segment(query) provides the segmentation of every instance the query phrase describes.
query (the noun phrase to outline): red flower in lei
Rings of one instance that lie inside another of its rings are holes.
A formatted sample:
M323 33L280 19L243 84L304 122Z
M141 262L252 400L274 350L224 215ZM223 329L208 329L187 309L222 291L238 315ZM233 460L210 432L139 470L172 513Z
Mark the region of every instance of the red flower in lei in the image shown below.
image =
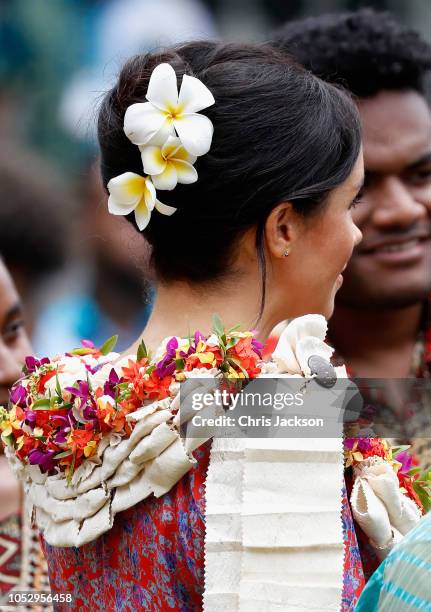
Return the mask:
M152 402L170 397L172 382L185 380L187 372L197 368L217 368L225 377L252 378L260 372L261 346L250 333L225 331L219 319L210 338L197 331L191 339L181 339L181 345L175 337L167 342L165 353L158 362L151 360L143 343L139 347L136 359L129 359L127 364L116 370L114 361L108 378L97 383L100 368L109 366L110 358L100 361L101 357L111 353L116 338L111 338L99 350L85 340L84 346L52 361L46 358L40 361L32 357L27 358L24 377L13 387L9 412L0 408L0 431L3 441L14 449L16 456L24 463L38 465L42 471L51 474L64 471L69 480L84 460L94 455L102 438L112 432L127 438L133 430L133 424L126 420L127 415ZM62 388L60 380L67 381Z

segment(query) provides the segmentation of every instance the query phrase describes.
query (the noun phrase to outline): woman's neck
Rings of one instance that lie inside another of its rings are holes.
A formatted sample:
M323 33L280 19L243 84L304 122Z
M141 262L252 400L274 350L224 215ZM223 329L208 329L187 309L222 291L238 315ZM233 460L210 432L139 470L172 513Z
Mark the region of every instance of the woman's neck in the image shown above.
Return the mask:
M264 342L277 321L268 315L269 305L265 306L264 313L257 324L257 320L260 306L260 292L256 290L256 284L252 282L243 282L237 278L232 282L226 282L222 285L205 285L195 286L182 282L176 282L159 285L153 310L145 331L129 351L134 352L142 339L148 348L154 351L165 337L174 335L187 337L191 333L198 330L205 334L209 334L212 329L212 318L215 313L220 317L226 329L239 325L241 330L250 330L257 327L258 331L257 337Z

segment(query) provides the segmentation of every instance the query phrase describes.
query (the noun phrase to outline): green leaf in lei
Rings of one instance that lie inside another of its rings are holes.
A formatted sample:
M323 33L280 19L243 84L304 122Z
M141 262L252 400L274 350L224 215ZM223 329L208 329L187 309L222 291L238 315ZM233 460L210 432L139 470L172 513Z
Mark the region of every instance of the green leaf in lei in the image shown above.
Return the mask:
M118 335L113 335L115 336L110 337L99 349L102 354L105 355L109 354L115 347L117 343L118 339Z
M32 406L32 410L49 410L51 407L51 402L49 398L44 398L38 400L34 402Z
M218 314L214 314L213 317L213 330L216 335L220 337L224 335L225 331L224 327L220 318Z
M63 399L62 394L62 390L59 381L58 374L58 370L57 368L56 375L56 392L59 398L60 399L62 400Z
M89 373L87 370L86 376L89 392L92 393L93 391L93 390L90 379L89 374Z
M78 348L73 350L68 353L72 354L70 355L83 356L90 354L92 351L92 349L83 347L82 348Z
M175 359L175 361L176 369L180 371L184 369L185 363L184 359L178 358L180 359Z
M400 445L398 446L393 446L392 449L392 455L396 460L396 455L400 453L401 452L408 450L411 446L412 445Z
M67 474L67 483L70 484L75 470L76 454L73 454L73 459Z
M71 450L66 450L68 451L61 452L54 457L55 459L59 459L67 457L71 455L73 451Z
M426 481L417 480L413 482L413 488L422 503L424 508L424 512L427 513L431 508L431 486L430 488L431 483L430 481L426 482Z
M142 340L138 347L137 352L137 360L140 361L143 359L148 357L148 352L145 344L143 340Z

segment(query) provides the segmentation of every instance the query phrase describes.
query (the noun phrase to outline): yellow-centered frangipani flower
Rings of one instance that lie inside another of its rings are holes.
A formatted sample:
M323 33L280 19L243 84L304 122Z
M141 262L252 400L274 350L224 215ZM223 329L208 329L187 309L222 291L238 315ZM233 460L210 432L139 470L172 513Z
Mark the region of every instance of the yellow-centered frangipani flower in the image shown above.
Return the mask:
M197 172L192 164L196 161L196 157L189 154L183 146L180 139L170 135L162 147L156 146L148 146L140 147L144 172L151 176L152 181L156 189L167 190L173 190L178 183L189 184L196 182L198 178Z
M199 79L187 75L183 76L179 95L178 93L176 73L170 64L164 63L159 65L152 71L146 96L148 102L131 104L126 111L124 119L124 132L131 142L139 146L148 145L161 145L170 136L178 135L184 147L191 155L198 156L206 154L210 149L213 133L213 126L211 120L198 112L214 104L215 100L211 92Z
M155 207L161 213L167 215L172 215L177 209L166 205L157 200L156 195L156 190L150 178L141 176L132 172L126 172L110 180L107 187L109 191L108 208L110 213L116 215L127 215L134 211L137 227L142 231L149 223L152 211Z

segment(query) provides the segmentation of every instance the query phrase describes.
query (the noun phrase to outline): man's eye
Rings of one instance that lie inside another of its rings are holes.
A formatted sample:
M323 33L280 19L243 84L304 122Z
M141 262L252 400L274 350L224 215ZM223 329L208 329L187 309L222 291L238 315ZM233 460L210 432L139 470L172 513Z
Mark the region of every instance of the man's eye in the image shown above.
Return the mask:
M24 320L17 320L10 323L4 328L3 335L6 342L13 342L17 338L24 327Z

